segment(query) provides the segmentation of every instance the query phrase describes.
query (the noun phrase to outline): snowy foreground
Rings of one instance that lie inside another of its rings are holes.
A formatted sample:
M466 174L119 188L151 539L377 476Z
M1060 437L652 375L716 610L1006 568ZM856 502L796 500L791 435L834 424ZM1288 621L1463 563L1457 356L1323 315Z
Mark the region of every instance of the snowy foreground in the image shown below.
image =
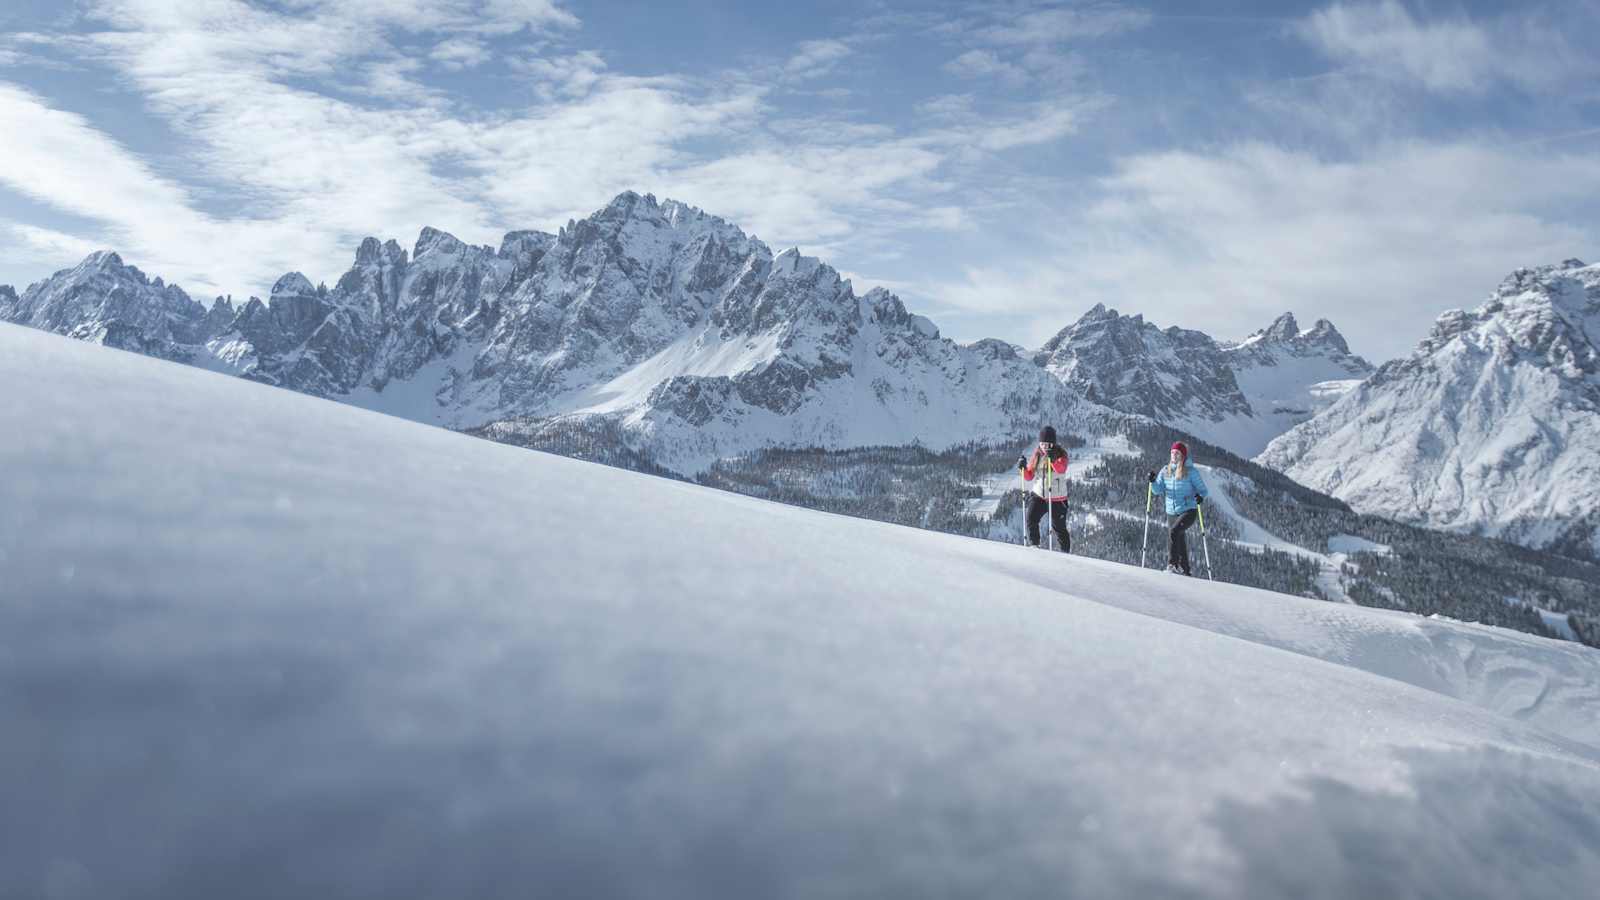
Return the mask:
M1206 897L1582 897L1600 882L1600 653L1567 642L1280 595L807 511L503 446L305 396L15 327L0 329L0 897Z

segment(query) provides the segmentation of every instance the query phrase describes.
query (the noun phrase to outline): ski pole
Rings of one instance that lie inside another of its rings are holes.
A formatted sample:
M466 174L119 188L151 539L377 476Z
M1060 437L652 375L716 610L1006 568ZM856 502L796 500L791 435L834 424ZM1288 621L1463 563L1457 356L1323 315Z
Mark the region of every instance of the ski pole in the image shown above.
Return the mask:
M1020 543L1025 546L1029 544L1027 532L1028 496L1029 492L1025 471L1026 458L1019 459L1019 479L1021 479L1021 490L1023 498L1023 507L1024 519Z
M1150 513L1153 496L1153 485L1147 485L1147 504L1144 525L1144 538L1141 550L1141 558L1140 567L1144 568L1146 564L1146 556L1148 544L1148 534Z
M1196 508L1197 509L1207 570L1208 579L1214 581L1214 575L1211 562L1209 556L1209 551L1203 512L1203 503L1199 503Z
M1053 470L1048 453L1043 461L1045 469L1043 485L1047 501L1047 519L1046 526L1050 533L1050 550L1055 552L1057 541L1054 529L1053 508Z

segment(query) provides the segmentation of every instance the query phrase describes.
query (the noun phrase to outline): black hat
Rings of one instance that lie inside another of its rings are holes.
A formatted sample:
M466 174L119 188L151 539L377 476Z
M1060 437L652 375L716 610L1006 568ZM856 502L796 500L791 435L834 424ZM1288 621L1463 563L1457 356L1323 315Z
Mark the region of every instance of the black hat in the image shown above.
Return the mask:
M1040 441L1044 443L1053 444L1057 443L1057 433L1053 426L1047 425L1040 430L1039 437Z

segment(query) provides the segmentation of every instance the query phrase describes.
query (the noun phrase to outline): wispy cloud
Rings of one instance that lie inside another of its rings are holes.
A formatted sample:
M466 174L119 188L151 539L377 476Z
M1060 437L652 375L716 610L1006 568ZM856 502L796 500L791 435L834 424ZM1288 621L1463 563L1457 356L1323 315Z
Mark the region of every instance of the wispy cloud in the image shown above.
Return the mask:
M1296 32L1329 57L1397 81L1413 83L1438 92L1480 92L1500 82L1535 90L1596 72L1593 54L1572 46L1559 24L1546 21L1540 12L1522 10L1509 12L1494 20L1476 20L1460 15L1421 19L1397 0L1382 0L1376 3L1336 3L1317 11L1296 25Z
M1011 16L1008 11L999 16L1004 21L995 21L978 28L974 33L978 39L995 44L1028 45L1046 44L1097 38L1141 28L1149 24L1152 18L1149 12L1141 9L1109 4L1101 4L1085 7L1036 9Z
M1011 310L1035 309L1030 337L1038 339L1061 326L1063 306L1081 311L1097 301L1162 322L1202 328L1220 336L1243 336L1286 309L1333 318L1358 349L1383 357L1402 355L1442 309L1469 304L1518 266L1576 256L1600 237L1594 228L1571 225L1561 214L1574 197L1600 195L1600 158L1461 144L1406 142L1375 149L1359 159L1330 160L1261 143L1242 143L1214 153L1176 151L1130 156L1101 185L1101 198L1060 229L1067 237L1033 263L1018 267L971 266L962 281L931 289L948 306L979 310L1003 300Z
M964 78L994 78L1011 87L1034 84L1058 86L1082 72L1083 64L1070 47L1106 37L1143 28L1153 20L1145 10L1109 4L1065 8L1029 3L999 6L980 13L966 14L940 23L932 29L965 49L944 65L944 71Z
M830 71L842 60L851 55L852 49L849 43L836 39L804 41L799 45L794 55L790 57L784 67L786 74L793 78L811 78L823 75Z
M581 97L596 87L604 76L607 66L602 56L595 51L586 50L581 52L512 59L508 63L513 70L528 77L533 88L540 97L549 100L557 96Z
M489 61L493 55L487 46L480 41L470 38L456 37L435 44L428 57L448 70L459 70L475 67Z
M1019 84L1027 81L1033 76L1029 69L1019 64L1003 60L997 52L991 49L973 49L964 52L944 65L945 71L958 76L971 78L996 77L1013 84Z
M13 92L14 106L70 133L74 150L62 161L39 151L7 167L14 185L40 201L105 222L105 239L188 284L236 292L258 291L288 267L328 278L347 264L350 246L364 234L406 235L427 224L450 229L466 240L490 243L510 227L547 227L589 213L623 189L651 190L712 209L779 243L805 243L811 252L881 246L890 232L965 228L971 219L940 173L979 155L1057 140L1078 128L1086 107L1063 100L1008 104L1007 112L964 112L911 130L841 117L787 116L772 99L795 80L814 77L854 55L859 36L802 42L772 71L694 77L615 74L597 50L566 50L560 36L577 22L554 4L369 0L351 5L308 1L296 17L232 0L176 7L153 0L107 0L91 7L92 20L110 27L61 39L70 52L109 64L173 130L185 136L186 175L226 188L200 195L157 172L81 117L53 110L39 95ZM487 113L425 84L425 61L451 67L477 66L510 88L526 85L528 102ZM496 31L545 28L532 53L495 54Z
M0 229L9 234L14 242L8 249L12 254L19 254L28 259L46 264L64 259L78 259L98 250L110 248L94 241L61 232L24 223L0 221Z

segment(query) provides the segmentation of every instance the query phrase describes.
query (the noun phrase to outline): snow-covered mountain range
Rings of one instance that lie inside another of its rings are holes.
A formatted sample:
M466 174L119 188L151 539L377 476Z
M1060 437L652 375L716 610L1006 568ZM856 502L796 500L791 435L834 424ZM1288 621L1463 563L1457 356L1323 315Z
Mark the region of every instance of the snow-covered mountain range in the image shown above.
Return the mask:
M238 310L225 298L209 310L106 252L0 303L1 318L450 427L536 428L563 419L615 422L665 463L689 471L721 456L775 444L829 446L922 443L933 447L1033 430L1046 420L1069 429L1121 419L1123 415L1091 403L1001 340L959 345L881 288L858 297L833 268L793 250L777 254L729 223L683 204L627 192L589 218L571 223L556 235L514 231L496 248L470 246L438 230L425 228L410 254L393 242L363 241L352 268L330 289L292 272L275 283L268 304L253 298Z
M1524 545L1600 557L1600 268L1570 259L1562 264L1515 271L1475 311L1446 311L1410 358L1389 363L1327 410L1272 442L1259 459L1302 483L1349 502L1356 509L1404 521L1501 537Z
M1036 362L1093 401L1180 428L1248 459L1261 451L1271 439L1309 418L1373 371L1371 364L1351 353L1343 337L1328 320L1319 320L1311 330L1301 331L1293 315L1285 313L1270 326L1237 343L1221 342L1202 332L1173 327L1162 330L1139 315L1128 316L1099 305L1047 342L1034 357Z
M268 301L219 298L210 309L105 251L24 291L0 293L0 319L233 374L410 418L507 439L575 423L604 422L669 466L692 471L721 456L773 445L849 446L918 443L936 447L1032 431L1041 422L1102 430L1125 413L1148 416L1249 457L1369 369L1325 320L1303 333L1289 314L1239 344L1220 343L1200 332L1165 329L1098 306L1035 353L995 339L959 345L881 288L858 297L833 268L793 250L777 254L736 227L685 204L629 193L555 235L512 231L497 248L468 245L441 231L426 227L411 251L370 237L359 246L351 269L330 289L291 272L274 284Z

